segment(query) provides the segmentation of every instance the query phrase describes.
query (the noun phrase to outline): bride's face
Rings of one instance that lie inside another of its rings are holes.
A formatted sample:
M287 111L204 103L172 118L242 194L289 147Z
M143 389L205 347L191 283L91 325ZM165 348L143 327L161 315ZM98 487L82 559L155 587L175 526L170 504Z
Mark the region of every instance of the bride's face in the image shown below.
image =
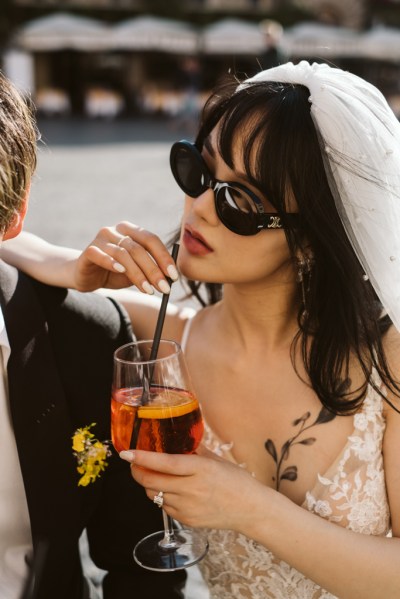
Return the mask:
M208 189L196 199L186 195L181 232L181 247L178 262L181 272L189 279L208 282L242 284L273 284L286 283L294 279L292 262L284 230L265 229L252 236L242 236L230 231L220 220L215 209L213 189ZM244 185L255 193L263 201L265 212L276 212L275 207L247 180L242 156L240 140L237 140L234 156L234 166L232 170L224 161L217 150L217 141L218 129L215 127L203 146L202 155L213 177L220 181L227 181ZM295 207L289 207L294 211Z

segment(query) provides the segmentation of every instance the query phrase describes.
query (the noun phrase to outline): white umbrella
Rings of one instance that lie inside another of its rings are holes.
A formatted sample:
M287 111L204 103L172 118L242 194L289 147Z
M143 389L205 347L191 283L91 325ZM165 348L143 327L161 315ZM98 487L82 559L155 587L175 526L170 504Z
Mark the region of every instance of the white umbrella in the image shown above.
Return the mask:
M362 37L363 54L365 57L379 59L389 61L400 61L400 29L381 26L377 26L365 33Z
M265 47L265 42L264 37L258 25L237 19L228 18L216 22L204 28L201 40L202 49L205 54L238 54L242 55L249 54L258 54L264 51Z
M114 49L139 50L150 50L183 53L196 53L198 45L198 35L194 28L189 24L174 20L159 17L145 16L140 16L120 22L112 28L110 43Z
M105 49L108 43L107 39L109 30L108 26L96 20L65 13L56 13L29 22L22 26L16 34L15 41L18 46L24 49L34 51L49 51L65 49L74 49L88 51L92 51Z
M362 50L360 34L351 29L347 28L327 25L319 23L308 22L304 22L285 30L281 42L282 49L290 57L320 57L324 58L347 57L353 57L360 56Z

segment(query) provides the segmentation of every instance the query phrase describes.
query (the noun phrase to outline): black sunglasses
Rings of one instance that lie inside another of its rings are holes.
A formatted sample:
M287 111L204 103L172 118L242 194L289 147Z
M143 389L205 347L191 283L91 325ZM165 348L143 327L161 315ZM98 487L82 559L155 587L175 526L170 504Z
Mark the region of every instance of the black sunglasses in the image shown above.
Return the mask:
M191 197L196 198L210 188L214 191L214 198L216 211L221 222L231 231L242 236L249 236L257 234L261 229L283 229L284 225L280 216L275 213L266 213L261 199L252 191L245 186L237 182L224 182L213 179L209 170L200 152L194 144L183 140L173 144L170 154L170 165L173 176L181 189ZM298 213L285 213L285 224L296 226L298 219Z

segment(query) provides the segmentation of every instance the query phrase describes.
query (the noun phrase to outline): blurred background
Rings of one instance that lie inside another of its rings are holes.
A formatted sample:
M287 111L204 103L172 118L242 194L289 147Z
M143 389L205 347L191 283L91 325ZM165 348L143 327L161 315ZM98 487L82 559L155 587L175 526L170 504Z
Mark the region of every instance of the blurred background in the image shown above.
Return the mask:
M28 93L32 94L40 114L47 116L84 115L89 118L118 118L157 115L175 117L199 105L218 79L229 70L249 75L282 59L329 61L369 79L396 103L399 90L400 28L400 0L83 0L1 0L0 43L3 69Z

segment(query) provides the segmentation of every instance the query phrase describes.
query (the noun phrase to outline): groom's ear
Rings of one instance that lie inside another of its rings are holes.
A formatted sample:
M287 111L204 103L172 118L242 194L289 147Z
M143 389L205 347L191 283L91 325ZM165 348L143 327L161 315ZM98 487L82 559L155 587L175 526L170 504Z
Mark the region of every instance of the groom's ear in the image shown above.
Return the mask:
M28 208L28 204L30 189L30 185L29 185L24 199L20 208L15 214L10 224L5 232L3 236L3 240L11 239L19 235L23 227L24 221Z

